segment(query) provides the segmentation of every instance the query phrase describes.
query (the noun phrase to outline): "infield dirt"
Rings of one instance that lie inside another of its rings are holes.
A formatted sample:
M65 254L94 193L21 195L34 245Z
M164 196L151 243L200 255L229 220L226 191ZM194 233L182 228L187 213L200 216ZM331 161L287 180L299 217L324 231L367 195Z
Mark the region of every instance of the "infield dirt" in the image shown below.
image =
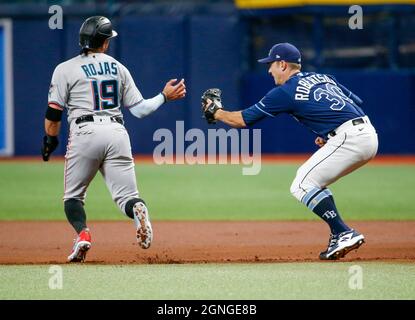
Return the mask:
M135 233L132 222L89 222L92 235L92 247L88 254L86 264L147 264L231 262L289 262L318 261L318 254L325 249L328 241L328 228L321 222L279 222L273 221L251 222L246 221L234 222L204 222L182 221L178 222L160 221L153 222L154 240L151 249L141 250L135 242ZM70 253L73 239L75 235L70 225L65 222L4 222L0 223L0 264L57 264L66 263L66 257ZM357 251L350 252L347 257L339 261L390 261L415 262L415 221L390 222L382 221L349 223L366 236L366 243Z

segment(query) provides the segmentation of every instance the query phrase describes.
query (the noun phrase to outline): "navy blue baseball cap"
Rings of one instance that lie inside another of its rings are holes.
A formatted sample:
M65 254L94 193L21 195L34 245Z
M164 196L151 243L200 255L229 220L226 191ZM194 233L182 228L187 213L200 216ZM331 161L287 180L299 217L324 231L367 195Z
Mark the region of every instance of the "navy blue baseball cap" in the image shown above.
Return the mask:
M269 53L268 57L261 59L258 60L259 63L272 63L270 62L285 60L283 61L294 63L301 64L301 55L299 50L293 45L289 43L278 43L273 46L269 52Z

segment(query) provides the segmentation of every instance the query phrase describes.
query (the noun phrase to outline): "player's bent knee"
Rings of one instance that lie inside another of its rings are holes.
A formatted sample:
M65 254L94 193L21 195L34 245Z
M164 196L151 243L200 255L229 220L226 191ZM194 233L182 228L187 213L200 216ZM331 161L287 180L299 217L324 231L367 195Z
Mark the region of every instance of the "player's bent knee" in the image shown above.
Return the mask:
M319 186L313 181L302 175L297 175L292 184L291 183L290 191L291 193L298 201L303 202L303 201L307 194L312 191L321 189L321 187Z
M304 196L305 192L300 188L300 184L298 183L297 179L294 179L293 183L291 184L290 191L293 196L299 201L301 201L301 198Z

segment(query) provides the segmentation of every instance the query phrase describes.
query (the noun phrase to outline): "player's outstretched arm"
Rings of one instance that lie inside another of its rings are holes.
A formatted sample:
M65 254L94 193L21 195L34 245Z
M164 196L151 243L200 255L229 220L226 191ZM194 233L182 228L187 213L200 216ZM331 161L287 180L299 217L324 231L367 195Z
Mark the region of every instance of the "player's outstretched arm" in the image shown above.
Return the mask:
M231 112L220 109L214 114L215 121L216 120L218 120L223 122L232 127L237 128L242 128L246 127L246 124L242 116L242 112L240 111L235 111Z
M129 108L130 112L137 118L142 118L152 113L158 109L162 105L166 102L181 99L185 97L186 93L186 87L183 79L177 83L177 79L170 79L166 84L162 92L154 97L149 99L143 99L137 104Z

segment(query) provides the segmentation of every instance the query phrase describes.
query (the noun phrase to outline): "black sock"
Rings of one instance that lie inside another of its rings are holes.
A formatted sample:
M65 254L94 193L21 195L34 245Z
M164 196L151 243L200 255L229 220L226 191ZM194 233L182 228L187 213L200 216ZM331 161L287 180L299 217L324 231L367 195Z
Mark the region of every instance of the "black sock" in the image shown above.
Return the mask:
M143 200L139 198L134 198L136 199L132 199L127 202L125 208L125 212L128 217L132 219L134 219L134 215L133 210L134 205L138 202L141 202L145 204L144 200Z
M332 234L338 234L347 231L351 230L343 221L340 216L337 209L332 196L329 196L322 199L312 210L316 214L326 222L329 226Z
M69 199L64 202L64 208L67 219L76 231L79 234L83 229L87 228L86 221L86 217L85 210L84 210L82 202L79 200L73 199Z

